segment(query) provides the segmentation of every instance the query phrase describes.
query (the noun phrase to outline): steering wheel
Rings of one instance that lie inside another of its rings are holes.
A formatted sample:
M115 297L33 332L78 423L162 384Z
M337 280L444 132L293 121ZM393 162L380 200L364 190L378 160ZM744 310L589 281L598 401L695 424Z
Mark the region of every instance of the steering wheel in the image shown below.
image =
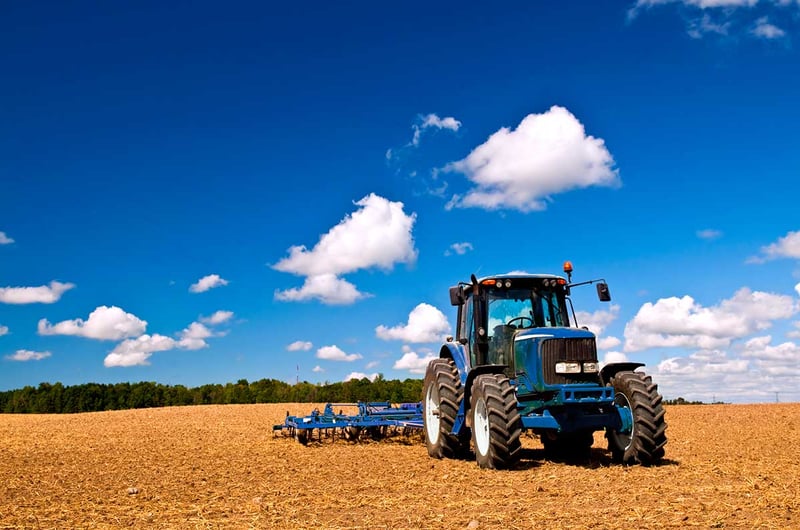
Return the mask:
M521 316L512 319L507 322L506 325L513 326L512 322L520 321L520 325L516 326L515 325L516 329L520 329L529 327L533 327L534 323L533 319L529 317L525 316ZM523 325L523 322L527 320L530 322L530 325Z

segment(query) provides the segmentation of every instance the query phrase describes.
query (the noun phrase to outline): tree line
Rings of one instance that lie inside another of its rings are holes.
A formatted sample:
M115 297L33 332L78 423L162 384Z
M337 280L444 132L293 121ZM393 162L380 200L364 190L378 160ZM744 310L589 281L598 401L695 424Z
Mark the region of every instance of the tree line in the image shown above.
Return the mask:
M276 379L263 379L252 382L242 379L235 383L219 384L210 384L189 388L182 385L167 385L151 382L105 384L91 383L69 386L65 386L58 382L53 384L42 382L38 387L26 386L20 389L0 392L0 413L72 413L173 406L221 404L357 402L361 401L418 402L422 397L422 379L386 380L380 376L373 381L366 378L344 382L317 384L306 382L291 384Z

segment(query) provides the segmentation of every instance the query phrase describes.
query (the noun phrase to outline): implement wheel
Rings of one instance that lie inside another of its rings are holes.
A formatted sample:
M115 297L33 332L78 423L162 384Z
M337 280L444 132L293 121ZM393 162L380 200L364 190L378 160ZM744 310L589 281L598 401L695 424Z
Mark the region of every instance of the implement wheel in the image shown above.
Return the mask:
M472 385L471 402L473 441L477 463L481 468L500 469L513 467L518 461L521 455L521 445L520 438L522 426L521 419L517 409L517 402L515 392L508 378L502 375L485 374L477 377Z
M662 397L657 390L657 386L650 377L640 372L623 371L616 374L610 382L615 391L615 404L619 407L630 409L633 419L633 425L630 433L623 433L608 429L606 433L609 448L615 461L626 464L637 464L648 465L657 464L665 454L664 447L667 442L666 432L665 412L662 405Z
M465 426L461 431L467 435L458 436L451 434L455 419L463 397L463 389L455 363L450 359L434 359L428 365L424 381L423 392L423 414L425 441L429 455L435 458L454 458L462 456L468 449L468 431Z

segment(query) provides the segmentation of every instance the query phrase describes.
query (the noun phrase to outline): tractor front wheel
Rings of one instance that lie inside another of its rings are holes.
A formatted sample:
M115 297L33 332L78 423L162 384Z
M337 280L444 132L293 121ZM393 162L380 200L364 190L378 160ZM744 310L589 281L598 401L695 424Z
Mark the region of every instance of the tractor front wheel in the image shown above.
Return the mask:
M464 440L464 436L455 436L452 431L463 396L463 389L455 363L450 359L434 359L428 365L424 381L423 415L425 440L429 456L436 458L454 458L462 456L464 452L468 450L468 439ZM467 433L467 428L463 427L462 432Z
M623 371L616 374L609 383L615 390L615 406L630 410L633 421L631 432L625 433L609 429L606 433L609 448L614 461L626 464L637 464L648 465L657 464L665 454L664 447L667 442L666 432L665 412L662 405L662 397L657 390L657 386L650 377L640 372Z
M517 402L515 392L508 378L500 374L485 374L477 377L472 386L471 403L473 442L477 463L481 468L500 469L513 467L519 460L521 453L521 443L520 438L522 427L521 419L517 409Z

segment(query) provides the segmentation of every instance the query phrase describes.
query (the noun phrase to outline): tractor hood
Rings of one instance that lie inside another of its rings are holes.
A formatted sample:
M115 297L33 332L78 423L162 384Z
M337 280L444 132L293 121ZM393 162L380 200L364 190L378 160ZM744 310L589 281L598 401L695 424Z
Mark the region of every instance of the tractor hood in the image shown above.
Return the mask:
M543 328L534 328L524 329L517 332L513 340L517 341L538 338L590 338L594 339L595 335L590 331L584 329L561 327L551 327Z

